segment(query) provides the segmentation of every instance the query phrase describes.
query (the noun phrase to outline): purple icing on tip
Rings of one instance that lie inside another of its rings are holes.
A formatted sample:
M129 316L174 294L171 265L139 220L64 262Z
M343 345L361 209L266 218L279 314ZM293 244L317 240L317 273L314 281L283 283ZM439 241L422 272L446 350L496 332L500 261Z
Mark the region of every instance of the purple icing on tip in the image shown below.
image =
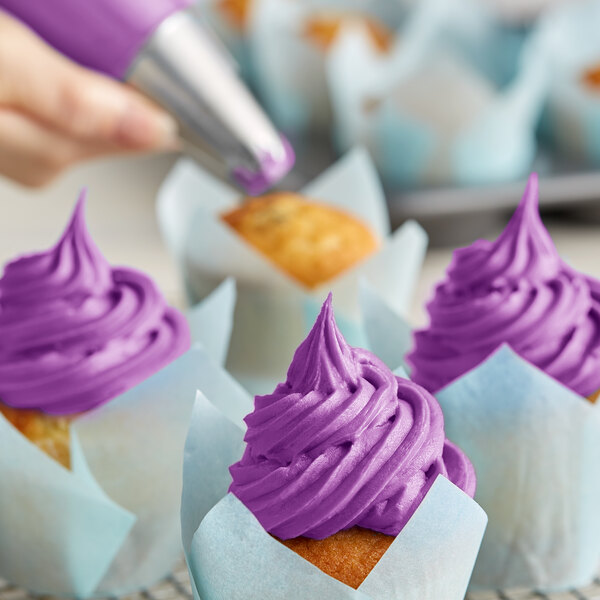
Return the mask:
M58 415L87 411L116 397L162 368L190 347L190 335L186 319L181 313L169 307L151 279L139 271L125 268L111 268L90 237L84 222L84 194L81 195L67 229L56 245L48 251L24 256L7 264L0 285L0 400L16 408L31 408Z
M51 45L78 63L120 79L124 78L136 56L162 21L172 14L192 4L193 0L55 0L48 1L27 0L0 0L0 6L27 24Z
M472 465L461 451L445 439L443 416L437 401L431 394L411 381L397 377L369 351L348 346L335 324L330 294L311 332L297 350L288 371L287 381L278 385L272 395L256 396L254 412L247 416L246 450L241 460L230 468L233 481L230 490L250 509L266 530L282 539L304 536L321 539L347 528L358 526L396 536L410 518L439 474L447 477L472 497L475 491L475 475Z
M470 246L456 250L444 280L436 287L433 299L427 305L430 318L429 328L415 332L414 348L407 358L411 366L413 380L434 392L478 365L503 344L509 344L518 354L582 396L587 396L600 388L600 282L580 274L562 261L539 215L537 174L530 177L523 199L505 230L495 242L479 240Z
M233 170L233 178L248 194L253 196L263 193L284 177L291 169L295 163L295 153L287 138L281 137L284 154L282 159L276 159L269 155L265 155L261 162L260 169L257 173L244 167L238 167Z

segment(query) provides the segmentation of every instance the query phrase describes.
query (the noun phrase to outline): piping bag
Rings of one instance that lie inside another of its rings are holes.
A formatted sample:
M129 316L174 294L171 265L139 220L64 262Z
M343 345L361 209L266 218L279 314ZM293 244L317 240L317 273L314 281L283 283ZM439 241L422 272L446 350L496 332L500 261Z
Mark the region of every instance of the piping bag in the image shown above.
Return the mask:
M47 3L36 0L0 0L0 7L26 24L52 46L79 64L131 84L168 110L178 121L186 152L221 177L230 179L248 194L259 194L278 182L294 165L294 153L288 142L274 127L238 76L234 62L209 30L205 28L193 0L55 0Z

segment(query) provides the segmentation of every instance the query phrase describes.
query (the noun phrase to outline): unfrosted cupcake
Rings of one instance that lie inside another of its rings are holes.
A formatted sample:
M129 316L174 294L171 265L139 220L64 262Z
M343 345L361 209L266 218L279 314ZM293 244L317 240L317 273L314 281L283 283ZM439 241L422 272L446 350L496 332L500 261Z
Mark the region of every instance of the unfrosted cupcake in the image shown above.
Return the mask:
M168 306L163 296L149 277L134 269L110 266L91 239L84 222L84 197L79 200L65 232L56 245L47 251L23 256L7 264L0 285L0 409L6 419L41 449L68 468L70 460L69 422L75 417L107 402L149 377L187 350L191 344L187 320L180 312Z
M289 369L286 382L278 385L272 394L255 397L255 409L247 418L246 449L241 460L230 468L233 481L229 490L242 501L267 531L329 575L355 588L359 586L409 520L438 476L445 476L472 497L475 491L475 475L471 464L464 454L445 438L442 412L435 398L419 385L394 375L380 360L366 350L350 347L337 329L329 295L311 332L297 350Z
M540 218L538 207L538 180L535 174L530 177L523 199L506 228L496 241L478 240L470 246L456 250L444 280L436 286L433 298L427 305L430 321L428 328L415 332L413 349L407 357L414 381L435 392L481 363L502 344L507 344L522 357L582 396L595 400L600 389L600 282L578 272L562 260Z
M351 215L333 207L311 201L300 195L288 192L277 192L260 197L246 200L237 208L223 215L223 220L234 229L248 242L288 274L308 288L313 288L335 277L367 257L375 251L380 243L367 226Z
M370 16L348 11L317 11L309 16L304 25L304 36L325 52L330 49L344 27L351 26L363 26L374 49L381 53L389 53L394 41L394 32L378 19Z

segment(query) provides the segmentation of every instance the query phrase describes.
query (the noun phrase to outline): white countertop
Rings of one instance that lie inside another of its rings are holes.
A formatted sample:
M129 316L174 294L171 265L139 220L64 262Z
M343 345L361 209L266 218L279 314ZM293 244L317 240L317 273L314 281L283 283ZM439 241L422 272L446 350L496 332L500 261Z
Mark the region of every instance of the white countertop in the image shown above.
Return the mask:
M20 188L5 180L0 179L0 262L3 263L19 254L49 247L61 234L81 188L87 186L89 190L87 212L88 225L97 244L111 263L131 266L141 269L153 277L171 302L181 306L184 302L179 276L162 243L156 226L154 205L156 190L176 159L172 156L139 158L122 158L88 164L72 170L46 189L33 191ZM559 250L575 268L600 278L600 223L573 224L553 221L549 228ZM450 259L452 249L434 249L429 251L415 298L412 317L415 322L422 323L424 319L423 302L429 296L433 283L439 279Z

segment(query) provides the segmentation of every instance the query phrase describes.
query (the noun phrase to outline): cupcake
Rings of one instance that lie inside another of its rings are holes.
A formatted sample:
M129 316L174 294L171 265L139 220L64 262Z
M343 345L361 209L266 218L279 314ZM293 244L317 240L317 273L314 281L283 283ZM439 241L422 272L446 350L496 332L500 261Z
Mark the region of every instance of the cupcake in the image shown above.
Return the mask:
M537 35L526 36L523 32L506 28L477 0L450 0L446 2L417 2L402 27L401 40L386 54L375 52L364 36L351 31L341 37L328 55L327 76L334 126L334 141L341 152L360 143L369 150L387 188L415 188L425 185L468 185L513 180L526 172L535 154L536 143L535 130L547 92L548 68L545 54L539 52Z
M41 449L65 466L69 466L69 420L106 403L139 383L174 360L190 347L189 327L184 315L169 306L151 279L135 269L111 267L95 245L86 228L84 218L85 199L81 197L65 232L55 246L46 251L20 257L6 265L0 283L0 411L9 422Z
M582 165L595 166L600 165L600 86L599 82L600 66L600 41L597 34L597 23L600 18L600 2L596 0L584 0L576 3L563 2L542 18L539 26L546 44L546 50L552 62L552 79L548 96L543 133L548 137L549 145L560 161L570 167L581 169Z
M253 394L268 393L283 378L300 338L306 336L329 290L335 294L338 310L338 322L345 336L355 345L364 345L359 305L360 291L364 282L380 292L402 313L410 298L424 253L426 234L416 223L408 222L391 234L385 197L370 159L362 149L356 149L341 159L297 193L278 192L256 199L248 199L189 162L181 162L167 179L158 196L159 223L166 242L180 266L192 304L202 299L227 277L235 277L237 286L235 320L226 369Z
M256 397L254 411L247 417L246 448L240 461L229 468L233 479L230 490L253 514L267 532L327 574L353 588L358 588L410 519L439 475L446 477L471 497L475 494L475 473L467 457L445 438L443 417L437 401L425 389L410 381L396 376L370 352L349 346L335 325L330 295L324 304L312 330L296 351L284 383L279 384L272 394Z
M504 590L511 598L513 588L551 592L587 586L596 576L600 559L600 515L594 500L600 493L600 414L597 406L584 400L583 393L591 399L598 388L599 282L579 273L560 259L538 213L537 176L531 176L523 199L502 235L495 241L480 241L456 251L444 280L437 286L429 307L430 327L416 332L407 359L416 382L434 392L443 410L446 435L467 453L478 475L476 500L489 516L489 524L469 583L472 590ZM373 293L365 310L370 345L379 353L393 345L402 350L411 346L411 330L406 322Z
M392 373L380 360L365 350L350 346L337 328L329 297L322 307L311 332L297 350L285 380L269 395L256 397L254 403L226 373L216 371L206 395L198 391L184 453L184 479L181 510L182 538L193 586L203 600L230 598L283 598L345 600L358 596L375 600L400 600L409 596L425 600L463 600L486 523L486 516L471 498L475 490L474 470L465 455L445 438L443 417L436 401L425 389Z
M305 160L307 165L315 164L316 159L330 162L332 153L329 144L332 122L328 83L326 75L331 53L346 33L355 33L364 38L366 45L378 56L386 58L397 44L398 32L406 19L407 8L398 3L391 3L386 0L364 0L340 3L336 0L253 0L252 16L247 29L248 41L254 68L256 89L273 119L292 141L300 161Z
M247 199L237 208L223 215L223 220L250 244L306 288L314 288L337 276L374 252L378 245L378 240L366 225L351 215L333 207L317 203L300 195L287 192L277 192L258 198Z
M216 8L230 23L233 27L240 31L244 31L247 25L252 2L252 0L218 0L216 3Z
M430 320L429 327L414 333L414 347L407 357L413 380L434 393L483 362L502 344L507 344L520 356L581 396L595 400L600 389L600 282L578 272L562 260L540 218L538 206L538 179L534 173L530 178L522 200L503 233L494 241L478 240L470 246L456 250L444 280L436 286L432 300L427 305Z
M26 255L7 264L0 282L0 553L0 579L40 595L79 598L117 596L151 585L169 573L180 558L179 506L182 475L177 465L182 454L195 390L207 382L199 364L224 361L234 303L234 287L230 280L185 316L169 306L150 278L137 270L109 265L88 234L84 220L84 197L80 198L64 234L50 250Z
M344 27L362 27L367 34L367 38L375 50L381 53L389 52L393 44L394 34L384 23L371 16L350 12L333 12L316 12L309 16L304 25L304 33L307 38L325 52L329 50Z

